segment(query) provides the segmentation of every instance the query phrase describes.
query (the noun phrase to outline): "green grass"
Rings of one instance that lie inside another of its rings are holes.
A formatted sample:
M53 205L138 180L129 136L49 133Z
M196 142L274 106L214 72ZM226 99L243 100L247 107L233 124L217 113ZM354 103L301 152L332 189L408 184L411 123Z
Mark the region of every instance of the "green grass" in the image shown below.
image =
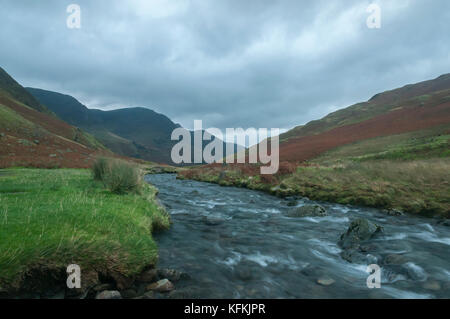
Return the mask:
M434 128L418 131L369 139L346 145L339 147L324 153L310 162L328 166L351 160L356 161L360 161L381 159L402 160L409 160L424 159L438 157L449 157L450 131L450 125L444 125Z
M65 267L73 262L80 265L82 270L113 271L126 275L136 274L146 266L157 262L157 247L151 235L153 229L169 227L169 216L154 200L156 189L146 184L140 194L115 195L105 189L101 182L93 181L90 170L64 169L49 170L37 169L12 169L0 171L0 283L11 285L18 282L27 270L42 265L57 267Z
M450 158L407 161L382 160L362 162L349 162L335 166L299 167L296 173L282 181L283 189L292 189L296 193L311 199L382 208L396 208L410 213L431 216L436 215L450 219Z
M12 110L3 105L0 104L0 122L1 132L5 129L15 129L19 127L22 128L31 128L33 127L33 123L32 123L21 116Z

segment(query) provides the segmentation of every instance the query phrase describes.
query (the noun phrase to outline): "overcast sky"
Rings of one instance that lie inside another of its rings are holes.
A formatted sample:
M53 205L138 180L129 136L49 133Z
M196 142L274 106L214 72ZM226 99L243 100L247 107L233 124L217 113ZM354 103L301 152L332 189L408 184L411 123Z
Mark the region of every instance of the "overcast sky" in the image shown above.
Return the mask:
M109 109L123 107L144 106L164 114L185 127L192 129L194 119L202 119L205 127L268 127L289 128L321 117L332 111L369 98L378 92L450 73L450 0L388 0L384 1L346 0L339 1L203 0L106 1L62 0L46 1L0 0L0 65L23 85L56 91L72 95L91 108ZM369 29L366 24L368 5L373 2L379 4L381 11L381 29ZM66 7L73 2L81 7L81 29L68 29Z

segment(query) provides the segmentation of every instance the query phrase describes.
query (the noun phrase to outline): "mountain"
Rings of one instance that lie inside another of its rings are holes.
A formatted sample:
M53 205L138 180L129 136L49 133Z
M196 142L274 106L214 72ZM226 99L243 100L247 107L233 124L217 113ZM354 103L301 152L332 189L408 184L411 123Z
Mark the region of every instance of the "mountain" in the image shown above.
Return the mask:
M171 135L172 131L181 126L171 121L168 117L143 107L125 108L110 111L106 111L95 109L89 109L73 97L59 93L35 88L27 88L28 92L62 119L71 124L80 127L93 135L107 147L115 153L128 156L160 163L174 164L171 159L171 150L173 146L178 141L171 141Z
M50 167L88 167L94 158L100 154L112 154L105 147L92 136L78 128L70 125L60 119L44 105L36 99L4 70L0 67L0 167L21 166Z
M450 122L450 74L444 74L436 79L408 85L394 90L384 92L376 95L366 102L356 104L332 113L319 120L309 122L305 125L299 126L285 133L280 136L280 160L299 162L312 159L323 153L342 146L370 139L429 129L435 127L443 127L443 133Z
M43 105L37 100L28 92L16 81L2 68L0 66L0 96L6 97L21 103L35 110L49 114L53 113L47 108Z

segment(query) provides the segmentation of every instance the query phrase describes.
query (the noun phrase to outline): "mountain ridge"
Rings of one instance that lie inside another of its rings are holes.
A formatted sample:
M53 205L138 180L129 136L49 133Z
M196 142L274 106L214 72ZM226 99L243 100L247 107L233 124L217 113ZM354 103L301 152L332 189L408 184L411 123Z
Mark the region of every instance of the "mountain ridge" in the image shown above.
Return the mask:
M171 155L172 147L179 141L171 141L172 131L182 126L170 120L167 116L145 107L129 107L111 110L90 109L73 97L69 95L37 88L26 88L34 97L61 118L71 124L80 127L93 135L114 152L118 154L165 164L178 165L172 162ZM223 142L225 150L227 143ZM192 137L194 132L190 131ZM193 143L193 137L190 142Z

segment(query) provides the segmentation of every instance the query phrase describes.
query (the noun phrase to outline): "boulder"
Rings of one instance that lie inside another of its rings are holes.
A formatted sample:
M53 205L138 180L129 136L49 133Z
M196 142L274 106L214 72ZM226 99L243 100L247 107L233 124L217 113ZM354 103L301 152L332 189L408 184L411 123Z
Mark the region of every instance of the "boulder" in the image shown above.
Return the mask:
M162 269L158 270L158 276L161 278L166 278L170 281L172 282L176 282L183 279L188 279L189 277L190 276L186 273L173 269Z
M360 244L365 241L369 240L382 231L382 227L363 218L361 218L352 222L349 227L345 233L341 235L338 245L344 249L359 248Z
M287 214L288 217L324 217L328 215L324 207L316 204L314 205L305 205L300 207L296 207L290 210Z
M173 290L174 289L174 285L167 279L163 279L147 286L147 290L159 292L169 292Z
M107 290L101 292L96 295L96 299L122 299L122 297L119 291L113 290Z

